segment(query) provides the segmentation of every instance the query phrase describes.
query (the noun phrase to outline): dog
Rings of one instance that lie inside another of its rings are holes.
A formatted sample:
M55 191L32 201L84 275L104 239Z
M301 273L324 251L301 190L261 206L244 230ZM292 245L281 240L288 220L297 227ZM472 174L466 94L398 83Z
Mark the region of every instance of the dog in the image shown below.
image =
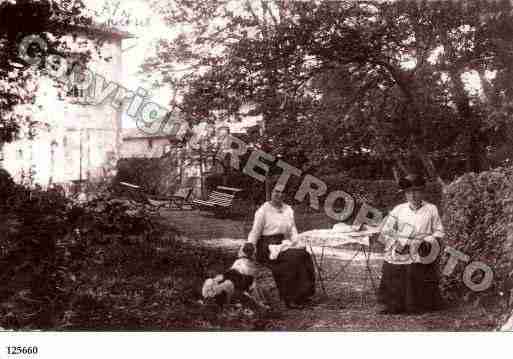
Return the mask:
M269 309L269 306L264 303L265 298L261 290L256 283L257 266L254 260L255 246L251 243L245 243L240 252L239 257L233 264L229 270L212 278L208 278L204 283L202 289L202 294L204 299L209 300L213 299L220 306L230 303L235 296L240 296L247 299L253 304L262 309Z

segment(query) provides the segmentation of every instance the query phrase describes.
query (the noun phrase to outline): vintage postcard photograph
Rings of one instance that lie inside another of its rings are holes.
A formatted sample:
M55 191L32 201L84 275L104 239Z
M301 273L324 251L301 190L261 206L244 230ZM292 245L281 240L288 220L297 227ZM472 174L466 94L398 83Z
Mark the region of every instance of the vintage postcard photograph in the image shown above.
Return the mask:
M0 331L5 332L330 332L498 332L513 331L513 2L506 0L413 1L399 0L307 0L0 0ZM5 341L0 358L38 357L42 349L31 341Z

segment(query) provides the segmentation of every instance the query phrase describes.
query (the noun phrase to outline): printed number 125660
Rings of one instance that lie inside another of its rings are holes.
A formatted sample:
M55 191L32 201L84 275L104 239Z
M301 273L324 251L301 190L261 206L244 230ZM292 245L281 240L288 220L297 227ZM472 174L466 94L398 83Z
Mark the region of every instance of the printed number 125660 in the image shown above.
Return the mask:
M36 346L7 346L7 354L10 355L24 355L37 354L38 352L38 347Z

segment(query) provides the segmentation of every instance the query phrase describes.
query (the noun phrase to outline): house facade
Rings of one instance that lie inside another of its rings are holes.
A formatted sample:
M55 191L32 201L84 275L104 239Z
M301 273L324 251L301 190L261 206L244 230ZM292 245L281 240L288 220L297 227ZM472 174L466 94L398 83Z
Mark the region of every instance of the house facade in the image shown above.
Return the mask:
M122 130L122 135L121 158L159 158L161 157L171 150L170 142L165 136L151 135L145 133L136 128L127 128Z
M81 180L92 180L115 174L115 166L120 157L121 141L121 118L123 107L115 108L110 101L97 102L93 97L94 92L87 90L79 90L75 87L68 87L63 91L57 88L52 79L44 79L40 82L36 95L36 105L42 110L26 115L39 124L33 128L35 135L30 138L22 133L17 141L2 145L2 167L6 169L17 182L31 184L37 183L44 187L52 183L68 183ZM99 54L94 54L87 66L93 73L101 75L108 81L118 84L122 79L122 41L131 36L127 33L99 28L96 32L87 31L89 35L81 40L91 41L91 34L102 41Z

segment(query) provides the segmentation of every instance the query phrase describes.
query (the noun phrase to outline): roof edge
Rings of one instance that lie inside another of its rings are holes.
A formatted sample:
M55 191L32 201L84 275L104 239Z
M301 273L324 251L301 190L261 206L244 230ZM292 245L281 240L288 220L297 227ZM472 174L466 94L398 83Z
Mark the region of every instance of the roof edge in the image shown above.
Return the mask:
M69 25L69 29L79 31L83 33L89 33L106 36L119 39L123 39L136 38L137 36L126 31L120 30L116 28L107 26L107 24L94 23L90 25Z

